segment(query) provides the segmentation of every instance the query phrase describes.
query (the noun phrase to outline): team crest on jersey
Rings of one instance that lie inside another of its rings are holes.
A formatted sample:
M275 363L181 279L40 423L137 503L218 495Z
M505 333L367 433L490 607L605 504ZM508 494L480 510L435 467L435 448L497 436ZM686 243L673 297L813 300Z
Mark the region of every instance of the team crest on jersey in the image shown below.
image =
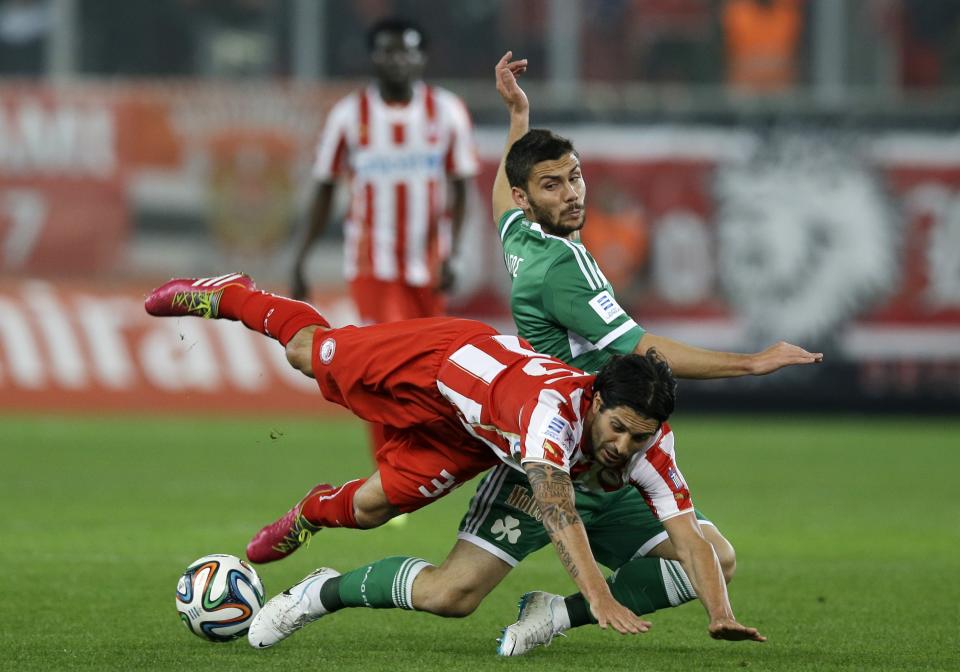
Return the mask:
M328 338L321 344L320 351L320 359L323 364L328 365L334 357L336 350L336 342L334 338Z
M616 318L624 314L624 311L608 291L602 291L589 301L591 308L603 319L606 324L610 324Z
M686 486L683 481L680 477L677 471L672 467L668 467L667 474L672 483L678 490L682 489Z

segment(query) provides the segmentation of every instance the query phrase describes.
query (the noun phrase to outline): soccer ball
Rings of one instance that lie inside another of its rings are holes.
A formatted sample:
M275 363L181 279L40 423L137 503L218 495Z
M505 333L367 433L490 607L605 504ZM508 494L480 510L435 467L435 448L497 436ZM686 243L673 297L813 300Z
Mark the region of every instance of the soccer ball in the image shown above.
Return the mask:
M262 583L255 570L246 562L234 556L225 554L213 554L202 557L191 563L177 583L176 606L182 621L189 631L198 636L214 642L229 641L246 635L252 620L264 603L264 591Z

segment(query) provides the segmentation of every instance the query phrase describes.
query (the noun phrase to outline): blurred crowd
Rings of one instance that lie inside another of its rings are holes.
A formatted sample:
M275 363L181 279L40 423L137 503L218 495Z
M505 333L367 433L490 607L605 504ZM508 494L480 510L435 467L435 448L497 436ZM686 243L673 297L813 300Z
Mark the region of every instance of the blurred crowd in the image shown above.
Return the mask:
M352 2L327 1L316 11L321 77L355 78L364 75L364 28L381 16L394 13L416 16L432 36L431 74L440 78L487 78L491 56L510 47L542 64L547 59L554 13L567 12L579 31L579 76L589 80L630 81L681 86L726 83L738 90L766 92L786 91L809 83L818 34L829 21L842 21L844 82L859 85L877 79L877 62L885 62L883 83L908 89L945 88L960 85L960 3L952 0L848 0L840 2L809 0L530 0L509 3L502 0L473 0L468 3L427 3L408 0L359 0ZM137 77L290 77L295 59L291 38L299 3L294 0L130 0L121 3L97 0L0 0L0 76L41 77L48 69L56 22L68 22L76 72L87 75ZM829 12L831 16L817 21L817 12Z

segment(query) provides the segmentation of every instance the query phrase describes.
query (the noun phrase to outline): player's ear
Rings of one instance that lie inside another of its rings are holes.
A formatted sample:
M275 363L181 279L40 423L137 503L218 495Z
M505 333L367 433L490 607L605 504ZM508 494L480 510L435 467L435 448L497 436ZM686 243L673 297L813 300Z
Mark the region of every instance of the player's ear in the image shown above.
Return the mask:
M599 392L594 392L592 400L592 409L595 414L599 414L603 409L603 401L601 396Z
M529 207L529 202L525 191L517 187L511 187L511 194L514 204L519 208L526 211Z

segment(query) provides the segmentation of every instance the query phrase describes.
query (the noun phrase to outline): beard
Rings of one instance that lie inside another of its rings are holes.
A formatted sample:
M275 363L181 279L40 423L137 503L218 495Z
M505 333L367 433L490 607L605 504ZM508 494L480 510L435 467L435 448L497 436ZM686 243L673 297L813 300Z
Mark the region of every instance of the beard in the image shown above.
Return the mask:
M554 236L565 238L582 229L585 224L586 214L585 208L579 220L571 223L563 222L562 217L567 211L565 210L561 212L560 216L554 219L546 209L542 208L532 199L528 196L528 201L530 209L534 217L534 221L540 225L544 232Z

